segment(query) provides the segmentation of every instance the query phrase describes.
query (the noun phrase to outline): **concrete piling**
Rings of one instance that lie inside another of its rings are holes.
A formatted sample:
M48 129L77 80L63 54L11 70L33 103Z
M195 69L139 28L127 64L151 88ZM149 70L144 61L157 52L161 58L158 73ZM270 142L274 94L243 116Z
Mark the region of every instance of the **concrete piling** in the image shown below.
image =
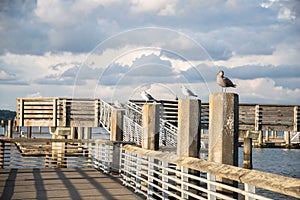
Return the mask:
M238 119L239 115L238 110L238 95L233 93L213 93L210 95L209 126L209 161L237 166L238 164Z
M201 101L196 99L180 99L178 103L178 125L177 154L178 156L193 157L199 158L200 151L201 123Z
M142 148L148 149L151 150L159 150L159 121L160 105L158 104L145 104L143 107L143 114L142 127L143 131L142 140Z
M111 129L110 140L113 141L122 141L123 139L123 117L125 113L125 110L121 109L115 109L117 110L112 110L111 115Z
M210 95L209 106L209 151L208 160L212 162L231 165L238 166L238 139L239 123L238 125L239 117L239 112L238 110L239 106L238 95L233 93L213 93ZM216 177L218 181L237 187L237 182L232 181L224 178ZM221 190L225 193L231 193L231 192L217 187L217 190ZM238 194L232 193L232 195L235 199Z

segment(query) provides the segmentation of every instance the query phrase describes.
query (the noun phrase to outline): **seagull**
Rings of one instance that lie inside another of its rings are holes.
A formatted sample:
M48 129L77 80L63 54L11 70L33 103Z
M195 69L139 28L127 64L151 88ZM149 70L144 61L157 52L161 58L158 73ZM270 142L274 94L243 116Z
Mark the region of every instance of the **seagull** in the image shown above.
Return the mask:
M191 96L197 97L197 95L195 94L189 89L185 86L181 86L181 90L183 94L187 97L193 97Z
M225 88L225 92L226 92L226 88L228 87L232 87L235 88L236 86L237 85L233 83L229 78L225 77L224 76L224 71L222 70L220 70L217 75L217 80L218 86L219 84L222 88L222 92L223 92L223 88Z
M147 93L144 89L141 93L142 98L147 101L145 102L147 103L149 101L157 101L152 95L148 93Z

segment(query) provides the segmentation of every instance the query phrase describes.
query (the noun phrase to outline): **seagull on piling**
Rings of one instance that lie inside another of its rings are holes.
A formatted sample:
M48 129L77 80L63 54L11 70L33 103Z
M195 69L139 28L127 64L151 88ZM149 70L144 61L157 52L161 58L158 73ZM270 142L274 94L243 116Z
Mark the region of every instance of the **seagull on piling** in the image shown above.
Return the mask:
M217 84L221 86L222 87L222 91L223 93L223 88L225 88L225 92L226 92L226 88L228 87L232 87L235 88L236 86L237 85L233 83L229 78L225 77L224 76L224 71L222 70L220 70L217 75Z
M198 96L195 94L189 89L185 86L183 86L185 85L181 86L181 90L184 95L185 96L187 97L185 98L189 97L193 97L191 96L196 97Z
M145 102L147 103L149 101L157 101L152 95L148 93L147 93L144 89L141 93L142 98L147 101Z

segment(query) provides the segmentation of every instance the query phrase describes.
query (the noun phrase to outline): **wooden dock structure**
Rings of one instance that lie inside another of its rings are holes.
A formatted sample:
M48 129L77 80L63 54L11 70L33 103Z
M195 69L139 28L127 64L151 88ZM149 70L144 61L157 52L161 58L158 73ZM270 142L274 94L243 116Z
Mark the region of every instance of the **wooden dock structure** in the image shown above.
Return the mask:
M85 192L89 194L95 193L104 199L112 193L102 185L100 179L106 182L108 177L115 181L113 174L118 174L122 183L148 199L238 199L271 199L264 193L257 193L256 188L262 189L284 198L288 196L294 198L300 198L300 179L238 167L238 135L242 133L249 143L256 135L259 145L263 143L263 131L286 131L286 147L290 147L292 143L291 138L299 137L299 111L298 106L243 105L238 103L238 95L233 93L211 93L209 105L197 99L181 99L177 101L169 101L150 103L129 102L121 107L117 107L100 99L36 98L17 98L17 116L15 122L15 127L22 127L27 126L27 138L13 138L12 131L12 122L9 123L7 138L0 138L0 172L3 172L4 179L3 194L15 193L17 185L13 185L19 176L23 181L32 181L35 191L31 194L36 198L45 197L51 189L43 183L62 180L63 184L71 187L64 189L68 198L84 197ZM53 139L31 138L31 130L32 126L48 126ZM200 159L201 135L205 129L209 129L208 160ZM91 139L91 127L103 127L110 133L110 140ZM247 145L243 148L251 167L251 145ZM88 187L94 192L80 191L81 182L89 182ZM40 180L40 184L35 184L34 179ZM92 175L86 172L80 170L90 170ZM73 187L75 195L69 192ZM109 199L119 199L115 195ZM27 174L29 178L21 178ZM47 175L53 174L52 178ZM79 185L74 184L78 181Z
M0 170L0 199L68 199L88 199L111 200L141 200L142 198L124 186L122 186L118 176L111 175L100 173L96 170L91 168L47 168L39 169L41 168L24 169L20 168L18 169L15 168L11 169L4 169Z

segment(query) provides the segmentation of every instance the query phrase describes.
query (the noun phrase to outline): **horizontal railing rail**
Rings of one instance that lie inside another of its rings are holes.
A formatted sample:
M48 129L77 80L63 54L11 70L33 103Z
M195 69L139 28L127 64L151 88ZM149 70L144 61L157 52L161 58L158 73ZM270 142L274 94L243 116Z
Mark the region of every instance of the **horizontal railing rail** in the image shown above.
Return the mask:
M84 98L17 98L17 105L16 126L50 126L57 127L55 126L68 127L81 127L79 126L97 127L99 126L100 100L98 99Z
M89 98L17 98L17 105L16 126L52 126L75 127L97 127L102 126L108 130L110 127L110 114L113 107L112 105L103 101L104 100ZM256 104L239 104L239 130L257 130L292 131L296 132L300 130L300 111L298 105L278 105ZM177 126L178 120L178 101L174 100L163 100L156 102L163 106L162 118L166 121L175 126ZM125 114L141 125L142 121L142 107L145 103L145 101L137 100L131 100L126 103L127 114ZM209 104L205 102L201 102L201 129L209 129Z
M300 198L300 180L283 176L254 170L250 170L228 165L211 162L197 158L185 157L179 157L175 154L157 151L147 150L131 145L126 145L122 147L122 157L121 172L123 184L132 188L137 192L142 194L149 199L167 199L171 198L180 199L187 199L191 198L200 199L235 199L239 197L247 199L272 199L266 193L258 194L255 190L261 189L273 192L288 196ZM226 179L227 183L222 183L221 179ZM235 187L237 181L241 187Z
M20 138L12 138L10 139L0 139L0 168L50 168L75 168L92 167L107 172L111 170L113 151L113 143L108 140L103 140L99 139L95 140L89 139L84 140L74 139L54 139L38 138L34 139Z

